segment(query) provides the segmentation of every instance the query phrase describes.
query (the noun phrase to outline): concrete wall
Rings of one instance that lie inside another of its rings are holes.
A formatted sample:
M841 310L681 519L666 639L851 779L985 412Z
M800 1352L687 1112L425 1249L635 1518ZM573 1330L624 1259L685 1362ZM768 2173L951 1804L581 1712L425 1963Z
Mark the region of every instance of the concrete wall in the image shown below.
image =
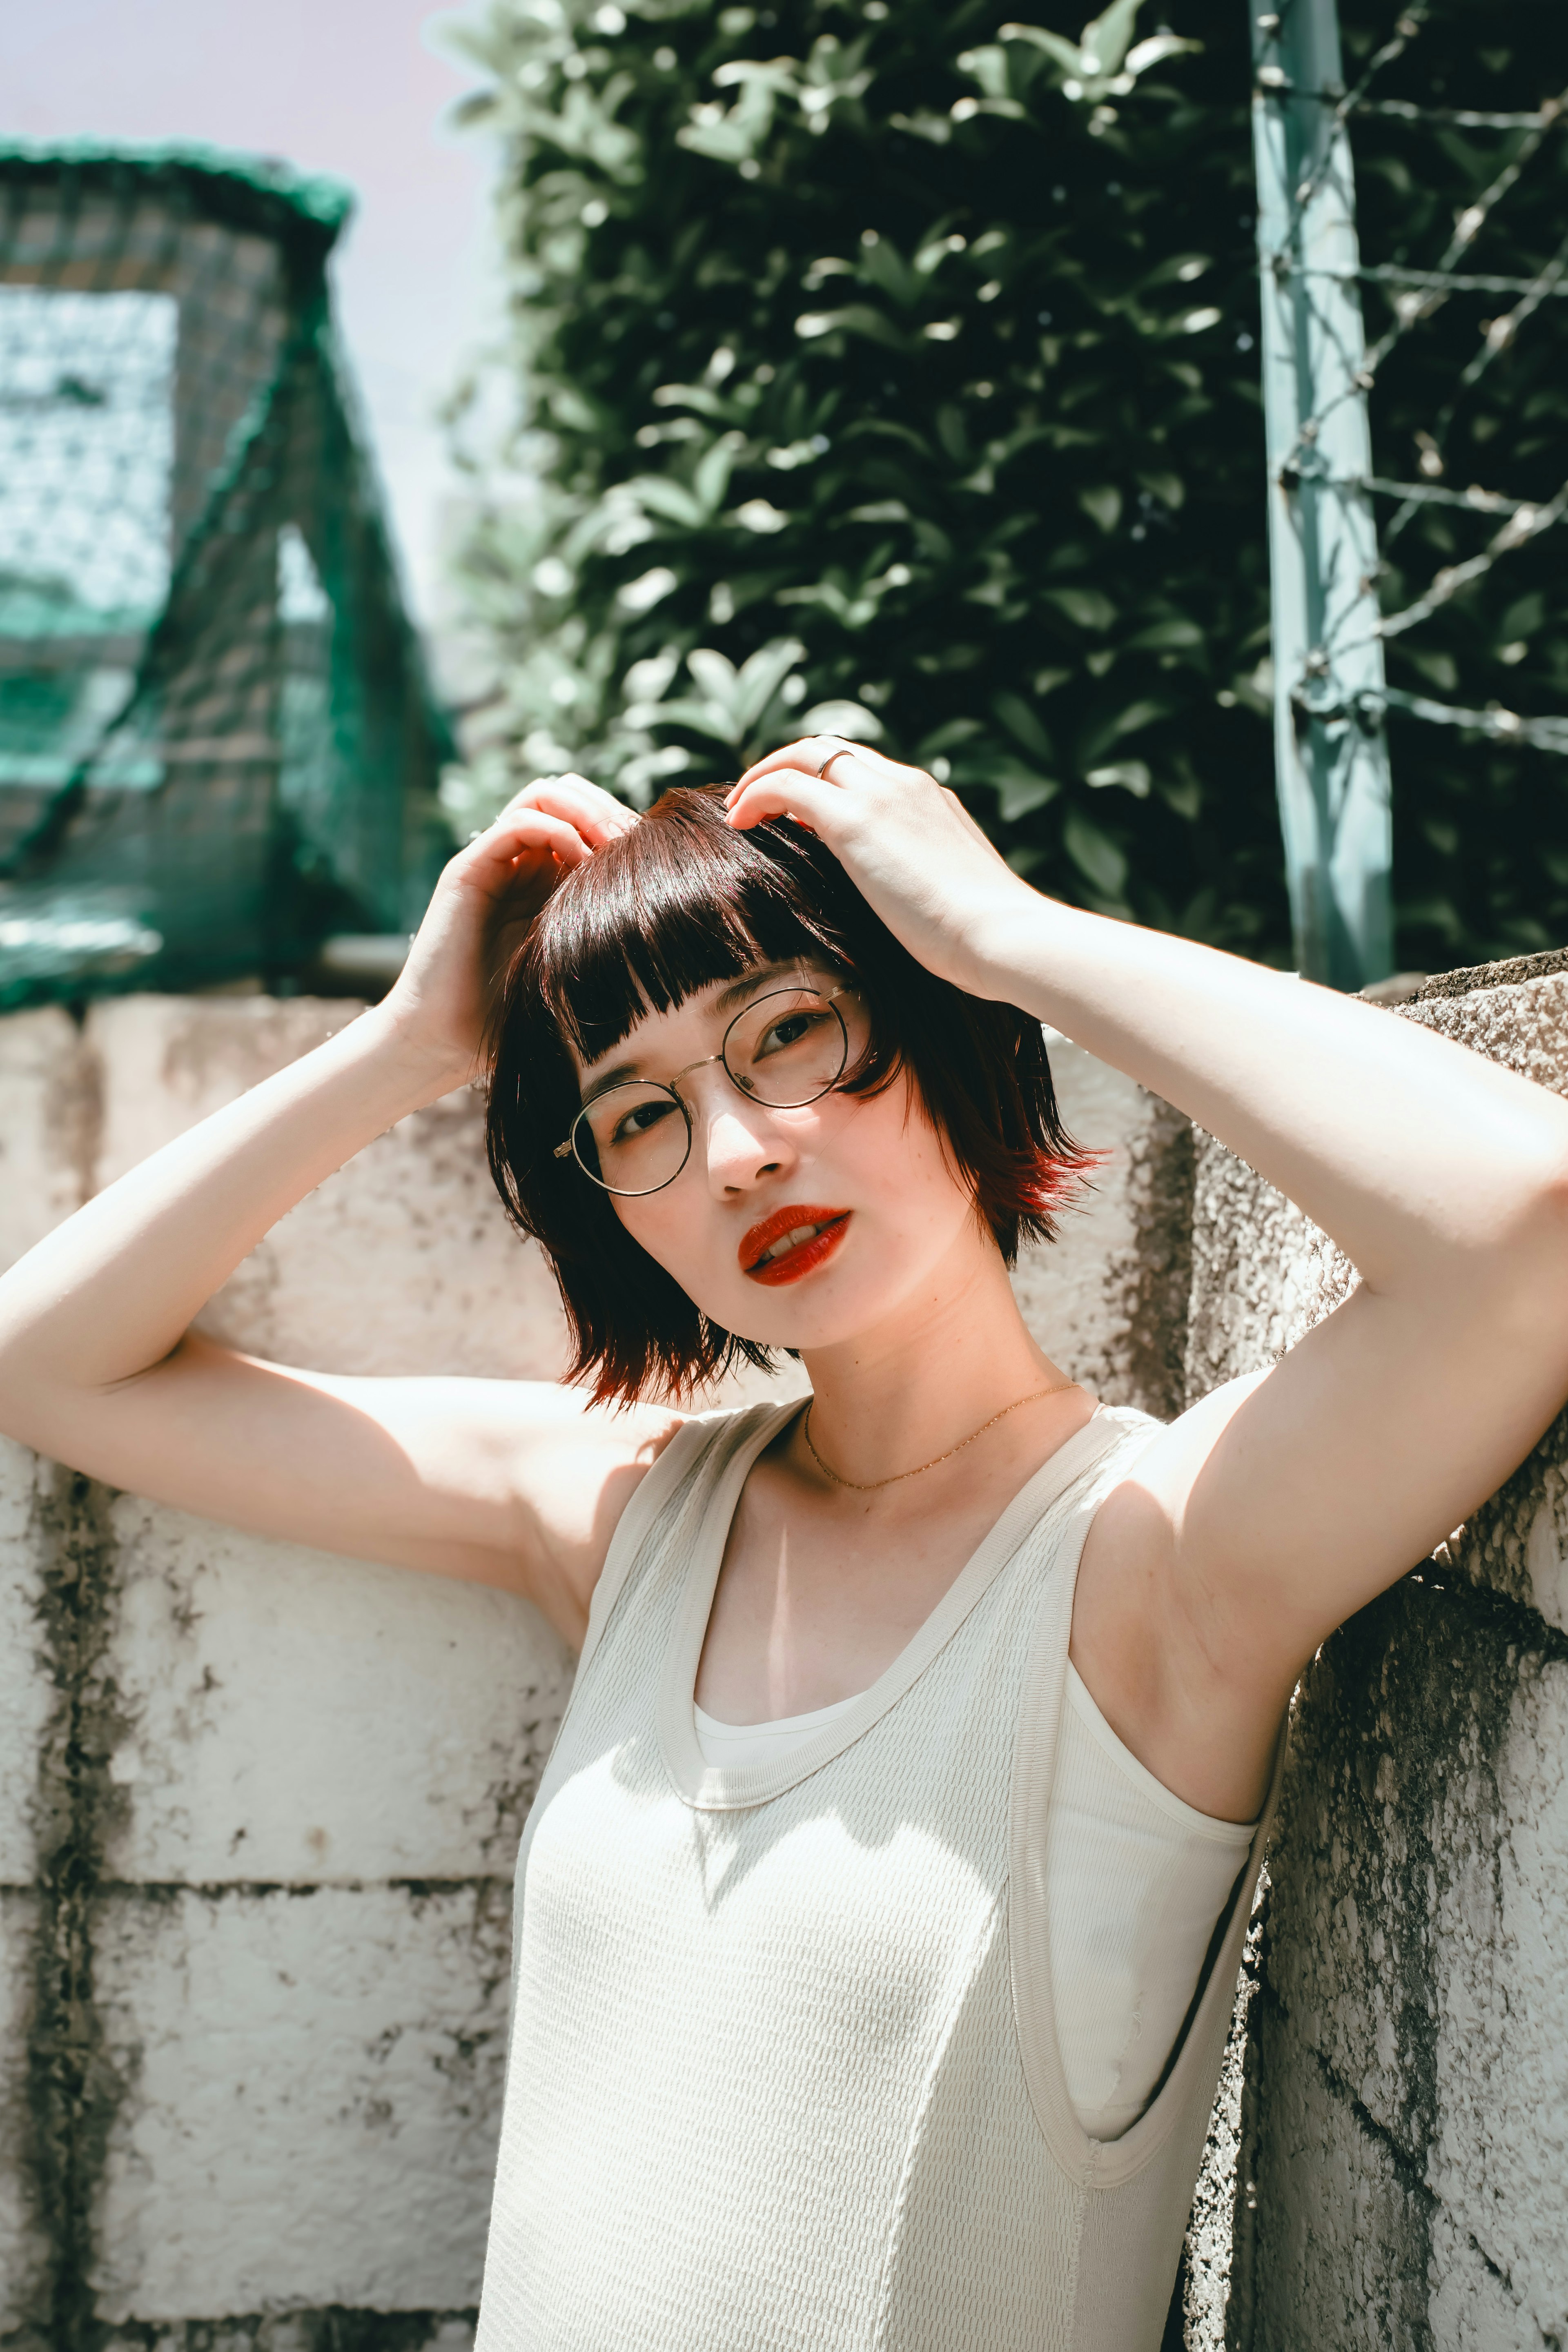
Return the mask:
M529 1609L504 1597L254 1539L102 1489L0 1442L0 2347L5 2352L421 2352L470 2342L500 2085L511 1854L572 1664ZM1256 1917L1169 2344L1194 2352L1544 2352L1568 2335L1568 1419L1444 1551L1329 1643L1302 1684L1269 1888ZM1054 1055L1069 1122L1112 1152L1091 1205L1017 1274L1026 1315L1061 1361L1108 1397L1164 1413L1272 1358L1345 1294L1352 1272L1294 1208L1121 1076L1065 1045ZM341 1369L550 1375L561 1360L560 1316L540 1260L505 1229L481 1163L477 1100L461 1097L407 1120L300 1206L213 1303L211 1327L264 1353ZM347 1004L134 998L96 1009L81 1031L53 1011L0 1020L0 1256L8 1259L113 1173L353 1015ZM1401 1012L1568 1090L1568 981L1561 957L1438 982Z
M1228 2313L1189 2291L1189 2344L1277 2352L1557 2352L1568 2340L1568 1415L1503 1489L1431 1559L1327 1643L1299 1690L1282 1811L1269 1857L1270 1887L1243 1988L1251 2010L1235 2126L1239 2150L1234 2252L1216 2247L1216 2270L1232 2272ZM1297 1211L1206 1138L1197 1150L1187 1379L1191 1399L1287 1348L1346 1294L1352 1270ZM1443 979L1398 1013L1562 1090L1568 1091L1568 981L1562 955Z
M509 1597L249 1538L94 1485L0 1440L0 2345L8 2352L459 2352L472 2338L504 2053L511 1856L567 1687L571 1661L531 1610ZM234 1276L203 1323L259 1353L336 1370L551 1376L562 1360L560 1310L542 1261L506 1229L482 1162L478 1097L460 1096L406 1120L300 1205ZM353 1017L348 1003L134 997L94 1008L82 1029L54 1010L0 1020L0 1261L11 1258L114 1174ZM1110 1398L1168 1413L1181 1402L1192 1143L1184 1124L1114 1073L1065 1045L1055 1055L1065 1108L1082 1139L1112 1150L1091 1204L1017 1278L1026 1314L1063 1363Z
M510 1855L569 1679L570 1661L533 1612L505 1596L247 1538L0 1447L0 1499L8 1541L0 1588L0 1747L12 1801L0 1810L0 2013L7 2016L5 2158L0 2159L0 2337L31 2348L100 2342L106 2324L132 2342L206 2343L192 2324L300 2314L259 2336L279 2347L343 2342L342 2313L404 2314L378 2346L464 2343L476 2296L505 2028ZM560 1317L544 1268L505 1233L478 1149L478 1100L463 1097L405 1123L303 1204L248 1261L203 1319L257 1350L341 1369L549 1375L560 1360ZM57 1011L0 1022L0 1180L8 1256L100 1184L351 1017L353 1005L132 998L95 1009L82 1032Z

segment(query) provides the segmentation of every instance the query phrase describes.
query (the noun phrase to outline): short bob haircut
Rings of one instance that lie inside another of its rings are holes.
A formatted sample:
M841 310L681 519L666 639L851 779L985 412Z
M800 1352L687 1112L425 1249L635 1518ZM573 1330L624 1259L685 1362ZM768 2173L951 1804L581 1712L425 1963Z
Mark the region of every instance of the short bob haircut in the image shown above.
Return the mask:
M608 1196L556 1150L582 1106L568 1041L588 1063L613 1048L649 1013L669 1011L710 983L738 979L756 966L796 960L852 976L868 1006L873 1045L842 1090L867 1096L905 1072L1009 1266L1025 1239L1047 1239L1096 1160L1068 1136L1058 1112L1040 1024L1012 1006L974 998L927 971L896 940L819 839L785 818L741 833L726 822L723 786L667 790L645 818L562 878L507 972L491 1024L487 1143L490 1169L511 1222L542 1244L558 1279L574 1349L569 1380L592 1384L596 1402L655 1395L682 1399L741 1360L768 1369L773 1350L715 1325L626 1231Z

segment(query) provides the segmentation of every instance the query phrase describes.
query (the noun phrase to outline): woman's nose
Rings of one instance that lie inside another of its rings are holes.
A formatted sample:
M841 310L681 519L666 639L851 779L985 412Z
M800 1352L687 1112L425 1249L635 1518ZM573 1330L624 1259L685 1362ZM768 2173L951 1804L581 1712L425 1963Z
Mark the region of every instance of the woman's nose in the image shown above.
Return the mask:
M697 1150L704 1160L710 1190L717 1198L751 1189L766 1178L788 1171L795 1158L787 1135L766 1107L749 1102L721 1072L702 1074L709 1082L696 1090L700 1098L692 1104Z

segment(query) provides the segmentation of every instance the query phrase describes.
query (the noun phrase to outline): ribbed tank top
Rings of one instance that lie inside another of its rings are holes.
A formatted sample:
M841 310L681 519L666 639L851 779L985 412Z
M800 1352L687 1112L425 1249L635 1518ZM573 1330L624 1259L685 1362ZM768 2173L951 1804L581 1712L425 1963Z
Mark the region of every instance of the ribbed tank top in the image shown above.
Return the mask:
M478 2352L1157 2352L1212 2104L1268 1810L1247 1853L1185 2032L1147 2112L1113 2145L1088 2137L1075 2119L1057 2046L1042 1838L1055 1769L1077 1564L1094 1510L1158 1431L1144 1415L1102 1408L1016 1496L925 1624L877 1683L790 1759L732 1769L707 1769L697 1745L691 1695L725 1540L746 1473L796 1404L695 1418L668 1446L622 1517L597 1591L574 1690L522 1841L518 1880L513 2026Z
M1087 2135L1107 2140L1118 2138L1141 2115L1162 2075L1197 1987L1214 1929L1255 1835L1256 1824L1235 1824L1205 1815L1173 1794L1132 1756L1106 1720L1068 1658L1057 1762L1044 1829L1049 1945L1060 2055L1075 2117ZM852 1697L800 1716L745 1726L725 1724L693 1707L699 1746L707 1765L758 1763L787 1756L856 1703Z

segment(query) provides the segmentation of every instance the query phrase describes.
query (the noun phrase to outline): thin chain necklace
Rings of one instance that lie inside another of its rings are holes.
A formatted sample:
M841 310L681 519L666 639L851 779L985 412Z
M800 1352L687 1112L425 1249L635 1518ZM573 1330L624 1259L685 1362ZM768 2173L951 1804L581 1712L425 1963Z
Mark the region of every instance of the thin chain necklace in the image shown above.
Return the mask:
M823 1459L813 1443L810 1431L811 1407L807 1409L802 1431L809 1452L818 1469L834 1484L855 1492L871 1492L921 1474L965 1449L1003 1419L1029 1403L1079 1387L1077 1381L1066 1381L1037 1390L1014 1401L952 1447L913 1468L873 1482L857 1482L842 1476Z

